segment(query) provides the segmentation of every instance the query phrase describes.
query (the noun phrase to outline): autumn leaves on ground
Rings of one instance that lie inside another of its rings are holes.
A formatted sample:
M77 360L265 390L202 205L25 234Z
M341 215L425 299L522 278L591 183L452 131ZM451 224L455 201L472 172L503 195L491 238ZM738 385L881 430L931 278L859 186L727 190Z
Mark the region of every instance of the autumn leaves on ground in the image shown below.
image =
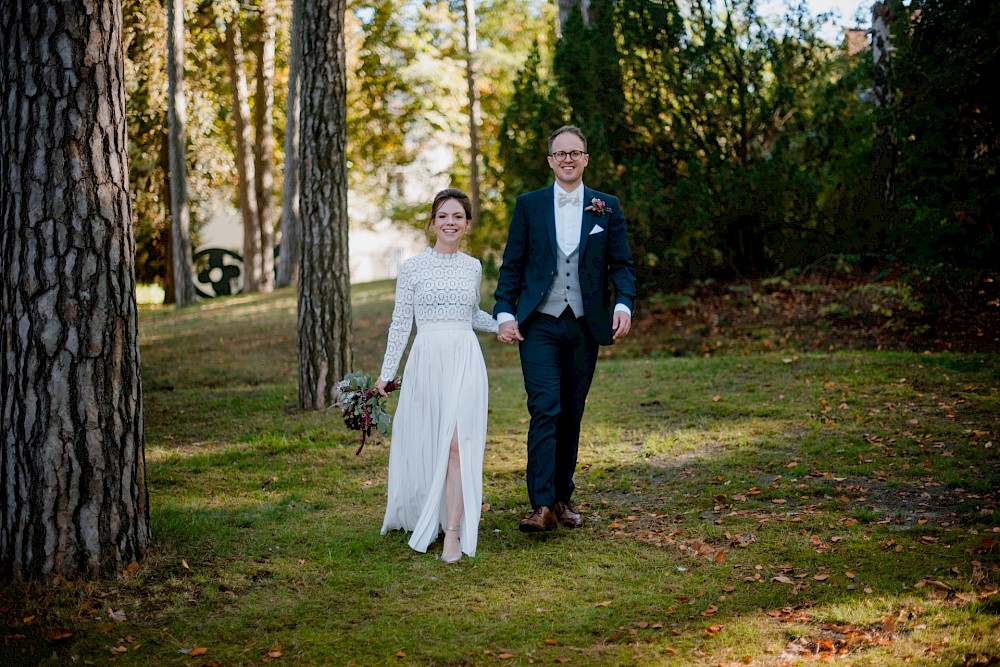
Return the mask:
M155 550L112 582L55 581L2 588L0 664L164 665L793 665L818 661L857 665L1000 664L1000 523L997 509L1000 481L1000 381L995 346L948 345L941 330L921 331L915 296L897 288L828 289L800 281L700 289L656 301L638 315L637 335L602 357L586 414L577 483L585 528L529 538L515 529L526 504L523 481L526 411L515 350L483 337L491 381L491 413L479 555L452 566L407 548L404 534L379 535L385 493L387 445L379 441L355 457L356 435L347 431L336 411L316 415L296 409L294 292L211 301L181 312L148 310L141 319L148 469ZM354 289L357 368L377 370L391 307L391 283ZM884 342L922 335L909 352ZM995 337L985 317L973 341ZM814 294L827 294L821 309L802 305ZM795 320L776 321L778 311L796 313ZM752 319L771 310L768 326Z

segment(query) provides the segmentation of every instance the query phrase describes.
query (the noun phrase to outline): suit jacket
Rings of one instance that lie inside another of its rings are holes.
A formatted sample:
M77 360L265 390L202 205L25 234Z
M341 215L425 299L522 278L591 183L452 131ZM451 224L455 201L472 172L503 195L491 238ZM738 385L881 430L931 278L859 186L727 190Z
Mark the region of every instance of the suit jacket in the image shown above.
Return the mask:
M616 197L585 187L584 196L584 209L596 198L605 201L607 213L599 215L592 211L583 211L578 257L578 270L587 326L598 343L604 345L613 344L611 325L614 303L622 303L632 310L636 292L636 273L627 237L625 217ZM496 303L494 315L503 312L514 314L519 325L530 317L548 292L556 275L558 256L554 209L554 187L550 186L518 197L512 217L495 295Z

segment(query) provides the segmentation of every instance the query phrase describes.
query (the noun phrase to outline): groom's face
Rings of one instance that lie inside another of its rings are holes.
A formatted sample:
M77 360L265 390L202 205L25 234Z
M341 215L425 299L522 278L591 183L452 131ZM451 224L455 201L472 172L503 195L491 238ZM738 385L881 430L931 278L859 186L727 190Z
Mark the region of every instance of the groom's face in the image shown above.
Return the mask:
M564 190L568 192L573 191L582 181L584 171L589 161L589 156L585 151L584 141L572 133L564 132L553 140L547 161L554 174L557 181ZM581 153L579 159L573 160L570 154L575 151ZM566 155L561 160L553 156L558 153Z

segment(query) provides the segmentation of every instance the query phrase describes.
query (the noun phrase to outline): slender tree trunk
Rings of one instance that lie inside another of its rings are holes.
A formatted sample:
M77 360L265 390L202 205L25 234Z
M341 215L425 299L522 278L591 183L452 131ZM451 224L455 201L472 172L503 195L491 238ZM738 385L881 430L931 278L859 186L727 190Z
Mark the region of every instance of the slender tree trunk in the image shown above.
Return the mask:
M258 56L254 113L255 139L254 149L255 169L255 185L260 235L261 270L260 291L271 292L274 286L273 170L274 139L273 134L275 31L275 13L274 0L260 0L262 32L258 46Z
M300 93L302 0L292 0L290 35L290 51L288 72L285 137L284 148L284 170L280 252L276 283L280 287L297 284L299 277L301 246L300 195L298 176L299 162L300 110Z
M351 313L348 241L346 149L347 134L346 93L346 57L344 37L345 0L311 0L303 4L301 92L301 211L303 226L302 266L298 289L299 391L301 408L319 410L332 406L337 398L336 384L351 367Z
M170 172L170 138L169 129L162 132L161 148L158 165L164 175L161 194L164 204L164 217L167 227L170 227L171 213L171 196L172 190ZM164 304L176 304L176 292L174 284L173 242L170 235L165 235L161 241L164 248Z
M574 7L578 7L581 12L585 26L590 27L590 20L589 16L590 0L557 0L558 4L558 33L562 37L562 29L567 23L570 13Z
M243 258L243 288L247 293L260 291L262 276L259 218L256 197L252 195L252 187L255 180L255 171L253 163L249 104L238 11L234 11L226 24L226 47L232 93L238 179L238 192L240 211L244 229Z
M475 62L477 50L477 35L475 5L475 0L465 0L465 37L467 50L466 57L466 72L468 103L470 147L470 198L472 206L472 216L474 221L479 222L480 203L480 164L481 160L479 138L480 112L480 105L475 76Z
M184 21L183 0L167 0L168 44L167 68L168 80L168 121L170 180L170 209L174 298L177 307L193 304L197 297L194 284L192 265L192 254L189 231L190 217L186 176L186 104L183 81L184 69Z
M895 93L892 82L891 55L891 10L887 2L876 2L872 9L872 51L874 66L873 79L873 88L875 103L878 108L874 149L876 162L874 168L873 175L876 191L880 194L883 210L888 211L894 207L897 158L897 150L895 133L890 121L890 112L894 104Z
M146 482L132 226L128 174L121 2L117 0L92 0L88 3L33 0L0 0L0 276L0 404L0 571L2 578L43 576L48 573L97 575L118 572L141 558L150 540Z

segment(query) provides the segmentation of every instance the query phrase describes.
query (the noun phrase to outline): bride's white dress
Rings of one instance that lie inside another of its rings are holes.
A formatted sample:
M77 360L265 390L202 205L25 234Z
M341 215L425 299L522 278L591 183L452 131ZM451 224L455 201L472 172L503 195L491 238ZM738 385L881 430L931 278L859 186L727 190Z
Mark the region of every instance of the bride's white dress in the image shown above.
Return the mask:
M424 553L447 523L444 493L451 438L457 427L460 457L464 512L460 534L462 552L475 556L482 500L482 470L487 426L488 380L481 348L473 329L497 332L497 321L479 308L482 269L480 261L463 253L441 254L429 249L405 261L397 277L396 297L380 379L388 381L394 378L415 320L418 329L402 377L399 399L392 425L389 460L387 505L381 533L396 529L412 531L408 546Z

